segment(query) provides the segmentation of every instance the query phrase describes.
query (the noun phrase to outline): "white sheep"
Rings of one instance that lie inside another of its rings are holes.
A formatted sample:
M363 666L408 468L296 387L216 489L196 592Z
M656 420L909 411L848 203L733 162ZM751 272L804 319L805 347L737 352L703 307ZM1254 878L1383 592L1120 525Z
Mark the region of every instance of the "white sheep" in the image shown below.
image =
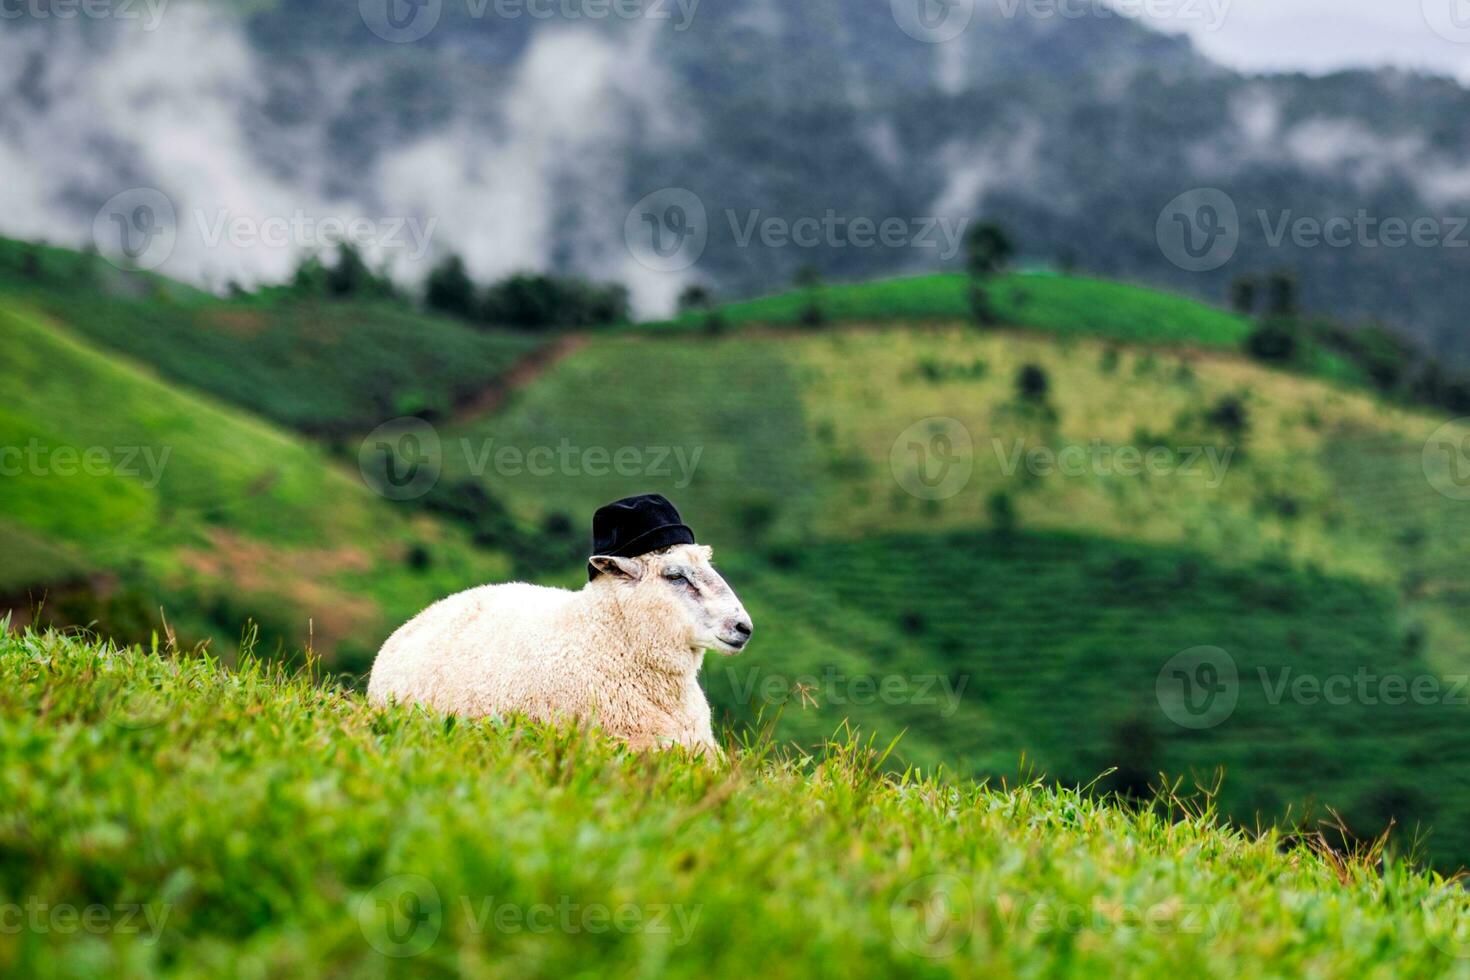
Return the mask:
M711 730L709 705L696 679L708 648L731 656L744 648L752 632L751 622L739 599L711 564L710 547L682 544L633 558L596 556L588 560L598 574L577 592L518 583L478 587L439 601L399 629L385 642L374 663L368 687L371 703L418 703L446 713L474 717L519 713L537 720L588 720L637 749L677 745L720 754Z

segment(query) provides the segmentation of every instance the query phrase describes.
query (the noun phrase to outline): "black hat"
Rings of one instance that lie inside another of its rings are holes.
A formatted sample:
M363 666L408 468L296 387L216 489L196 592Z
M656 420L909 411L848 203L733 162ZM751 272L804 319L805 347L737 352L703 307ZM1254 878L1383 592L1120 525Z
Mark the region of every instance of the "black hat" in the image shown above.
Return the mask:
M679 513L672 503L660 494L646 494L622 499L598 509L593 518L593 556L635 557L673 545L696 543L691 529L683 523ZM598 570L589 564L589 581L597 576Z

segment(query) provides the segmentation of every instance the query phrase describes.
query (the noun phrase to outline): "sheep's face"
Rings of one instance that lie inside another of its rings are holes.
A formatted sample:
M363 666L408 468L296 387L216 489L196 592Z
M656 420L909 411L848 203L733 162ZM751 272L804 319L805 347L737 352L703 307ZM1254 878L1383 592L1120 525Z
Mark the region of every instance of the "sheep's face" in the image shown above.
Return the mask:
M752 633L752 621L737 596L711 564L712 549L699 545L678 545L635 558L596 556L589 560L597 570L615 579L618 587L632 590L629 599L643 606L648 616L676 624L686 632L688 646L695 650L714 649L726 655L735 655L745 647Z

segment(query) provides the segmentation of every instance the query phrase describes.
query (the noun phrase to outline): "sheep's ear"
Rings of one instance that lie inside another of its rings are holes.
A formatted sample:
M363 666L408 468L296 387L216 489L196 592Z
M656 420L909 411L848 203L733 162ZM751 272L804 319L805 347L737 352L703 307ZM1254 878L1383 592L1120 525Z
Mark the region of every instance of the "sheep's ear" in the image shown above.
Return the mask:
M590 563L598 572L633 581L639 581L643 576L645 567L643 562L638 559L613 556L594 556L589 559Z

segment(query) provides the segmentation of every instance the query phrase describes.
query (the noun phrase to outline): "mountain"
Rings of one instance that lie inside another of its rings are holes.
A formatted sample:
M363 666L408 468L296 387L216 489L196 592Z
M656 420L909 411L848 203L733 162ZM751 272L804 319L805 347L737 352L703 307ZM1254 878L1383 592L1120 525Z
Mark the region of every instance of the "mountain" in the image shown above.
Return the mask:
M735 298L780 289L808 265L836 281L958 266L964 222L981 216L1010 226L1029 259L1223 300L1231 279L1287 268L1300 275L1304 306L1355 321L1384 320L1447 357L1470 353L1460 322L1470 286L1464 158L1470 144L1467 92L1452 80L1394 72L1245 76L1208 62L1188 44L1118 16L1044 17L1024 4L980 2L963 32L938 44L899 2L645 3L628 19L570 2L551 8L453 0L402 7L413 15L390 23L388 1L281 0L244 6L199 3L166 8L157 23L18 21L0 39L0 72L17 96L0 108L0 232L79 243L91 237L95 219L132 206L119 193L154 187L168 200L178 228L165 269L205 284L285 278L303 249L324 244L336 219L364 218L368 248L412 280L435 253L458 250L481 279L523 268L549 268L628 282L642 312L668 312L683 285L700 280ZM116 229L103 217L104 252ZM1227 197L1184 196L1204 187Z

